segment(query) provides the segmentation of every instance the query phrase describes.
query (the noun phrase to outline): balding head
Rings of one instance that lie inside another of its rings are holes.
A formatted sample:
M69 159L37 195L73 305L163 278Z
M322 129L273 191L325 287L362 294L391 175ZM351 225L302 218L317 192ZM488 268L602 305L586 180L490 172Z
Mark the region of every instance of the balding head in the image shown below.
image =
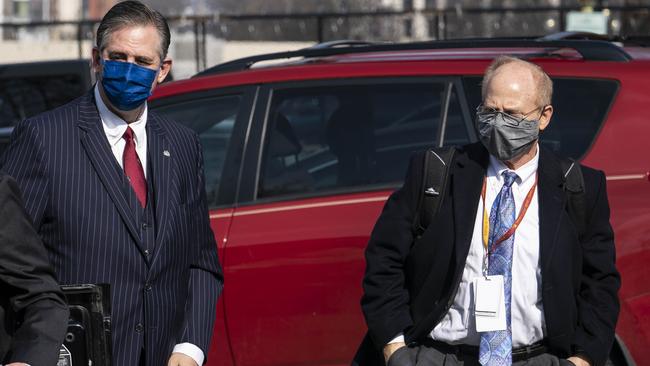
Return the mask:
M550 121L553 110L551 105L552 89L552 82L546 73L537 65L509 56L500 56L487 69L482 83L483 105L490 108L518 117L539 120L539 130L544 130Z
M546 73L538 65L516 58L509 56L499 56L490 64L485 73L482 84L482 96L484 101L486 99L490 82L498 75L500 82L516 81L522 84L531 84L521 86L532 86L534 102L538 108L551 104L553 89L552 81Z
M516 169L532 159L537 151L536 144L531 143L538 139L539 132L544 130L549 124L553 113L553 108L551 104L552 90L552 82L540 67L531 63L508 56L503 56L496 59L488 68L485 74L482 87L483 101L483 107L477 110L477 121L482 141L490 153L504 161L512 169ZM537 127L538 131L530 131L532 123L532 128ZM499 117L502 122L493 124ZM535 139L528 143L526 137ZM525 149L522 153L516 149ZM524 120L529 122L522 125ZM509 118L504 120L506 114ZM522 142L526 144L520 146Z

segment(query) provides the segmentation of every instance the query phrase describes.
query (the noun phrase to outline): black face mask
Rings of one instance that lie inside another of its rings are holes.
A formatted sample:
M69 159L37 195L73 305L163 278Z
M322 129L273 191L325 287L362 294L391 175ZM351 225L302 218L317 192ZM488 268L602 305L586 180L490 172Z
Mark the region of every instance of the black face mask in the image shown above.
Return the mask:
M536 142L539 136L539 120L518 120L507 114L500 112L489 113L477 113L477 125L481 141L491 155L502 161L508 161L524 153L532 144Z

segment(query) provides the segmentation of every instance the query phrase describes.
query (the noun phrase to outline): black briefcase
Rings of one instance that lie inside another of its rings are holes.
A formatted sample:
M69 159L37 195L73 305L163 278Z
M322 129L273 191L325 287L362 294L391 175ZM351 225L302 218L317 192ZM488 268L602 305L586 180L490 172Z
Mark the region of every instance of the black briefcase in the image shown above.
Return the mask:
M110 298L110 288L108 284L84 284L82 285L67 285L61 286L68 302L70 313L67 331L61 350L57 366L111 366L111 321Z

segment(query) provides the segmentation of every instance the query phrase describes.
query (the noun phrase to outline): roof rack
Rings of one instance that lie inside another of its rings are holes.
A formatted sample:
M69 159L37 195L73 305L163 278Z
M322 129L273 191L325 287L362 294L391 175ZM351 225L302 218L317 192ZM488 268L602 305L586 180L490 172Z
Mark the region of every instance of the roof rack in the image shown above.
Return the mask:
M630 36L620 37L620 42L624 43L624 44L632 46L645 47L650 47L650 36L644 35L640 35L638 36Z
M370 44L366 45L356 44L346 46L344 42L341 46L334 42L330 42L333 46L316 46L293 51L265 54L238 59L209 68L195 75L195 77L221 73L246 70L256 63L264 61L289 59L298 57L307 58L325 57L334 55L411 50L425 50L471 48L547 48L551 51L563 48L575 49L585 60L594 61L604 61L623 62L631 60L631 56L620 47L610 42L601 40L567 39L550 40L546 38L516 39L468 39L433 41L408 43L400 43Z
M537 38L537 40L549 41L566 40L590 40L609 41L613 40L606 35L599 34L590 32L570 31L565 31L563 32L559 32L543 36L544 37Z
M650 36L644 35L628 35L608 36L596 33L586 32L566 31L568 32L561 32L552 34L539 38L539 40L546 40L550 41L555 40L594 40L607 41L619 45L625 45L643 47L650 47Z
M378 43L366 41L348 40L335 40L333 41L325 42L314 45L305 49L327 49L346 46L351 47L369 46L378 44Z

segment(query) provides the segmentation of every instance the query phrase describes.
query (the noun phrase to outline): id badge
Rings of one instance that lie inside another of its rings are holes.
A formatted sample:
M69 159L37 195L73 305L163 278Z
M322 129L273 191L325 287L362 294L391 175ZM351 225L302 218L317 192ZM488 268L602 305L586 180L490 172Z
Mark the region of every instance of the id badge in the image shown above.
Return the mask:
M475 307L474 311L476 327L477 332L483 332L505 330L507 326L506 321L504 286L504 277L501 275L485 276L475 278L473 282L474 291Z

